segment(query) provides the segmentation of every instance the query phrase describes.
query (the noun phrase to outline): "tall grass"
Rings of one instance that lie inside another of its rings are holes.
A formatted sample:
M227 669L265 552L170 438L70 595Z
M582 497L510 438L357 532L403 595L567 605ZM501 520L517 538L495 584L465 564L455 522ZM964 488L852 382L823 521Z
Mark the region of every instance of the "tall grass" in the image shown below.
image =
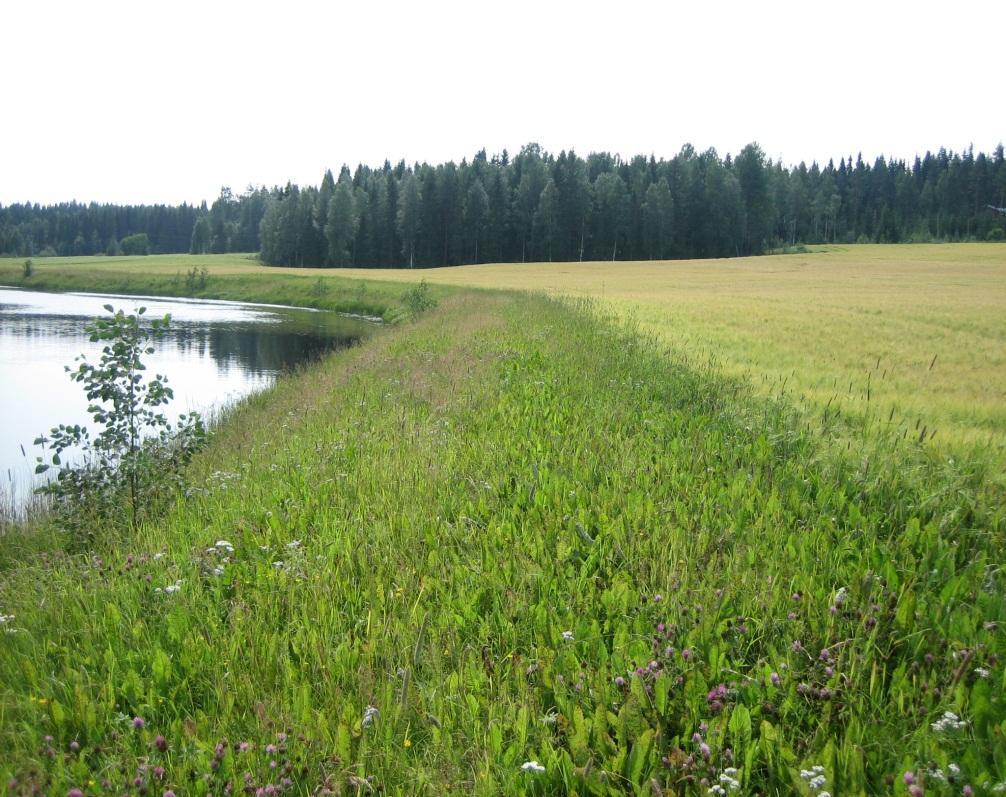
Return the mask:
M487 294L455 296L415 324L398 326L284 381L236 409L192 468L190 489L164 517L129 536L99 528L94 552L27 557L0 575L0 613L14 616L0 650L0 767L14 794L113 793L463 794L702 794L718 785L737 794L905 793L908 779L937 795L992 789L1006 778L1004 505L980 457L950 460L922 444L875 429L861 450L842 452L785 401L757 397L743 384L679 358L660 341L570 302Z

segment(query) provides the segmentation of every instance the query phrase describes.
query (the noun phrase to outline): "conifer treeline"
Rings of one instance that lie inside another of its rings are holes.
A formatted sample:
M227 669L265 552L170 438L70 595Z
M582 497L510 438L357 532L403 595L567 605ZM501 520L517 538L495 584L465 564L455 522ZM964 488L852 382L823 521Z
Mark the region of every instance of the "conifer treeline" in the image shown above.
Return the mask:
M872 164L844 158L837 164L786 167L766 159L757 144L748 145L735 157L720 158L714 150L698 153L688 145L670 161L639 156L626 161L606 153L551 155L532 143L515 156L478 154L470 161L430 165L343 168L338 177L327 171L319 187L256 189L236 197L226 188L211 207L61 205L0 207L0 254L37 254L48 248L58 254L112 253L121 237L146 232L152 252L260 252L264 262L272 265L419 267L487 262L689 258L755 254L784 244L869 241L984 240L1005 238L1006 217L987 206L1006 207L1006 163L1001 143L991 155L940 151L909 162L879 158Z

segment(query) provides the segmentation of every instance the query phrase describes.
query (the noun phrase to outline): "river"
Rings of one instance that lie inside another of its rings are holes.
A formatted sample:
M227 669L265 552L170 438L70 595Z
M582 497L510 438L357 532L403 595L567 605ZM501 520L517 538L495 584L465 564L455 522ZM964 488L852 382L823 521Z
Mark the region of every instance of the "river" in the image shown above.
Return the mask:
M8 505L19 505L30 495L36 456L41 453L31 442L59 423L93 426L86 411L88 403L80 384L73 382L63 368L85 353L90 362L98 362L102 344L89 342L84 325L103 314L106 303L130 313L137 307L147 307L143 318L149 320L171 314L168 333L154 344L156 351L144 359L148 375L164 374L174 392L174 400L163 409L169 419L194 410L206 416L249 394L267 388L280 374L336 348L352 345L371 332L373 324L327 312L298 308L216 301L74 293L43 293L0 286L0 495Z

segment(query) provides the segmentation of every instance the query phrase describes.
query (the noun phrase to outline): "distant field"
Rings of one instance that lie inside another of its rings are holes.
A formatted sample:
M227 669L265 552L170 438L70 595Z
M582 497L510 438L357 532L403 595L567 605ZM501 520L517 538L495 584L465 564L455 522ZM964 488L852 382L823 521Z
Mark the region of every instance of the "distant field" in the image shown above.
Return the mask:
M52 268L79 267L95 272L176 274L205 263L213 275L286 272L317 280L318 276L406 282L424 279L431 284L530 290L598 299L692 358L715 360L727 373L746 377L762 390L775 394L784 391L806 407L888 418L893 409L895 420L917 431L936 431L938 441L969 444L987 443L1006 451L1006 244L961 244L953 245L867 245L823 247L813 253L722 260L507 264L416 270L372 270L265 269L249 255L157 256L142 258L64 258L36 260L41 276ZM13 280L17 263L0 266L0 280Z

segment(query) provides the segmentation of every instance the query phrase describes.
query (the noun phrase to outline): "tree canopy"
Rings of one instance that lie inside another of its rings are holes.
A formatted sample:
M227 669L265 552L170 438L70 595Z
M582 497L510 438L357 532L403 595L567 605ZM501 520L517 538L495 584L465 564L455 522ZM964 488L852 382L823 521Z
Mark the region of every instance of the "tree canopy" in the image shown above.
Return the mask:
M489 158L484 149L460 163L366 166L325 173L319 186L250 188L238 196L225 187L211 206L18 205L0 206L0 254L20 256L118 254L124 251L123 240L145 233L151 253L258 252L266 264L306 266L421 267L487 262L659 259L750 255L797 243L898 242L936 240L996 240L1006 237L1006 218L993 209L1006 206L1006 162L1001 144L990 154L939 150L911 161L844 157L837 163L785 166L768 158L754 142L732 158L686 146L671 159L637 156L627 160L603 151L582 157L571 150L554 155L531 143L512 157L506 150Z

